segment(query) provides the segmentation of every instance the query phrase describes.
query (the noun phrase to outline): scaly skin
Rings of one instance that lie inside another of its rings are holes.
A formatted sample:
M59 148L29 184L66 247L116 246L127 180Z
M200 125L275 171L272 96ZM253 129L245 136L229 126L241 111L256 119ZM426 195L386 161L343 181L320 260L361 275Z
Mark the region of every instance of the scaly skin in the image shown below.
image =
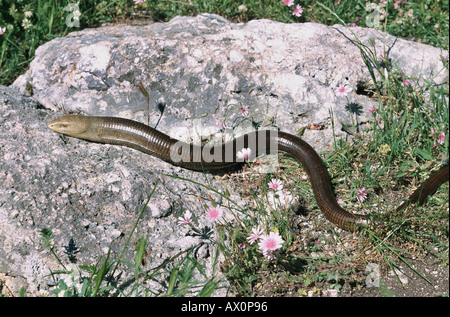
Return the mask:
M324 164L320 157L310 145L296 136L287 133L270 130L254 131L226 143L212 146L203 146L190 144L176 140L165 134L142 123L122 118L66 115L49 122L49 128L59 133L78 138L96 142L127 146L159 158L174 165L193 170L202 171L222 170L241 163L243 159L237 158L237 153L244 148L250 148L253 157L263 154L282 152L290 154L301 164L308 174L317 203L319 207L330 222L346 230L354 231L367 221L368 217L364 215L358 215L350 213L339 206L332 191L328 174ZM397 210L404 208L409 204L416 202L423 203L426 197L434 192L440 185L448 180L449 173L448 164L435 173L403 204Z

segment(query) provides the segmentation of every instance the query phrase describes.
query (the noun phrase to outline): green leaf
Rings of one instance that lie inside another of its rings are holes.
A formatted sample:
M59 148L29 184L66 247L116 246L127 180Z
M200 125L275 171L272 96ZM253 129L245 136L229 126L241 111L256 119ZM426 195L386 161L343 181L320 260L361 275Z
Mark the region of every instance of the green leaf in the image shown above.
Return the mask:
M108 250L108 253L105 260L104 261L99 270L98 270L94 280L94 290L92 295L94 298L97 294L99 290L101 284L112 265L108 263L109 258L110 254L110 250Z
M135 278L137 278L139 274L139 268L142 262L142 260L145 254L147 242L147 239L145 238L140 238L138 241L136 248L135 267Z
M168 290L167 288L166 296L168 297L172 295L175 284L177 279L178 273L178 268L175 268L171 273L169 281Z
M63 279L61 279L58 281L59 287L59 289L62 290L66 290L67 288L67 286Z
M216 282L215 278L213 278L206 283L198 294L199 297L210 297L214 291L217 287L220 282L220 280L217 280Z
M89 284L90 284L90 279L85 278L83 281L83 282L80 294L78 294L82 297L85 297L89 295L87 292Z
M415 149L414 151L416 155L418 155L422 160L427 161L431 160L433 159L433 155L428 150L424 149Z

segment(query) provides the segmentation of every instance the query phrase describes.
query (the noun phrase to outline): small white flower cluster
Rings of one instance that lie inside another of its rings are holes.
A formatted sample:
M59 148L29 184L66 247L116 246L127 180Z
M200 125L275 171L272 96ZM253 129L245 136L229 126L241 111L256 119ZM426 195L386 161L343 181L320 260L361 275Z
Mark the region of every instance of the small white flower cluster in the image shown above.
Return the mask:
M285 189L283 189L283 183L281 180L277 179L273 179L268 183L268 187L273 190L268 193L268 198L270 206L275 209L275 208L287 206L292 202L294 198L290 191Z

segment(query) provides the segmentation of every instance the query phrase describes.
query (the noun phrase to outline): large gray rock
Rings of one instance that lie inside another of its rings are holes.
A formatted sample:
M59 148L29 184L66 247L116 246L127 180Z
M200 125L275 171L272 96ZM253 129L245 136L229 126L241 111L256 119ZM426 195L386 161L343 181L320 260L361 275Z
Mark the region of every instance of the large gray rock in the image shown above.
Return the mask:
M203 216L204 210L198 196L207 200L206 195L212 195L219 203L220 197L189 182L184 182L162 174L167 173L174 176L192 178L193 173L153 159L149 156L121 148L63 139L48 129L47 124L55 114L43 108L31 98L23 97L15 89L0 86L0 133L1 137L0 156L2 160L0 172L0 278L16 294L23 285L31 296L56 285L49 274L62 268L53 255L42 245L39 230L45 228L53 228L55 251L68 267L70 258L64 253L72 238L79 250L76 256L78 264L93 265L111 249L111 259L118 258L145 202L156 185L156 189L136 229L124 259L134 260L132 244L139 238L148 238L150 256L147 260L149 270L160 265L167 259L192 246L204 244L196 253L199 260L208 266L206 272L213 278L211 264L215 246L193 234L187 226L178 226L178 219L186 209L194 211L194 223L200 228L213 225ZM219 189L224 186L210 175L195 175L197 180ZM122 275L121 283L125 284L135 278L131 275ZM155 293L164 289L160 284L149 285ZM193 278L204 279L199 274ZM134 269L128 268L128 272L132 273ZM218 293L224 295L223 290Z
M28 72L17 80L12 86L26 94L26 81L32 86L33 97L45 107L60 112L60 107L69 110L81 110L92 115L111 115L122 116L146 122L147 100L136 87L141 83L149 92L151 126L159 124L159 128L175 137L190 138L194 126L206 135L218 131L214 118L228 117L227 124L232 125L235 113L225 114L230 105L250 106L250 113L266 124L268 117L273 118L276 126L293 133L309 124L324 126L322 130L306 130L304 138L319 150L325 149L333 136L328 111L333 110L335 117L335 133L342 136L341 122L350 126L354 120L346 105L350 102L358 105L358 122L363 123L372 117L366 111L374 105L363 88L372 88L368 71L362 60L360 50L354 43L354 35L342 26L329 27L315 23L286 24L265 20L234 24L218 16L206 14L195 17L178 17L167 23L157 23L141 26L117 25L71 33L66 37L52 40L39 48ZM363 43L370 47L369 39L373 39L378 56L386 51L393 64L401 68L407 76L419 79L425 78L436 83L444 83L449 75L443 68L440 56L447 54L436 48L395 38L374 29L351 28ZM347 85L355 92L348 98L337 97L333 90L340 85Z
M218 16L204 14L194 17L178 17L167 23L155 23L143 26L115 25L71 33L67 37L54 39L38 48L30 69L9 88L0 87L0 240L0 277L13 292L25 285L29 294L35 295L41 290L52 289L54 281L47 274L61 267L49 251L41 245L38 229L53 227L55 250L65 262L64 248L72 237L81 251L76 255L79 264L93 264L110 248L115 256L119 255L141 209L156 183L156 189L133 238L147 237L149 242L148 270L190 246L203 243L196 256L206 267L207 276L212 277L218 272L214 264L215 246L195 235L186 227L178 227L176 219L187 210L192 210L197 227L212 226L203 216L204 208L198 196L207 201L210 194L218 202L226 205L227 201L198 185L164 175L170 174L207 184L220 192L231 190L233 200L245 207L245 202L232 192L233 187L214 176L183 170L136 151L115 146L95 144L60 136L47 129L47 122L62 114L62 107L67 111L81 110L87 114L120 116L146 122L147 100L137 87L140 83L149 91L150 125L174 137L190 140L198 133L208 136L221 130L214 120L225 117L228 128L234 128L242 117L238 109L230 110L232 105L249 106L250 116L264 125L272 124L292 133L309 124L320 125L322 129L307 129L304 138L320 151L331 143L333 133L329 113L332 108L335 118L335 133L344 136L340 123L351 124L352 120L346 106L350 102L357 103L361 108L356 122L363 125L369 118L366 110L375 104L362 91L361 87L370 87L370 77L348 30L340 26L328 27L317 24L286 24L264 20L235 25ZM380 53L385 41L390 48L389 56L407 75L440 83L448 81L448 74L441 68L440 55L447 54L439 49L398 39L372 29L354 28L353 30L365 44L373 37ZM344 83L353 88L353 93L346 98L336 96L334 89ZM154 281L148 281L150 288L156 292L165 288ZM121 276L123 284L133 279L133 273ZM129 246L125 259L133 260L133 251ZM227 294L222 288L218 294Z

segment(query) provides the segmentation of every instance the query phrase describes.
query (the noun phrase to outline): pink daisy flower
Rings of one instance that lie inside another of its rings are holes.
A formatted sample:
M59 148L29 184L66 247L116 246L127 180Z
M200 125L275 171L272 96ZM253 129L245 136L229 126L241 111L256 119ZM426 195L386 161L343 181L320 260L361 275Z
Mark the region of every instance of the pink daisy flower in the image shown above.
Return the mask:
M221 207L217 206L215 207L212 206L208 208L206 212L206 215L209 219L210 220L214 222L221 218L223 213L223 211Z
M243 149L237 153L237 157L240 159L248 160L250 158L251 154L251 148L245 148Z
M179 222L178 220L179 225L185 225L190 224L192 220L191 219L191 215L192 215L190 211L188 210L186 210L183 216L178 218Z
M303 8L299 5L297 5L294 10L293 13L293 15L299 17L301 16L303 12Z
M293 5L294 4L294 0L282 0L283 4L284 3L289 7Z
M336 95L340 97L344 97L348 95L352 90L351 88L347 87L347 85L344 85L337 87L335 90Z
M267 235L265 235L261 236L260 242L258 244L259 248L267 258L272 259L274 258L274 252L282 247L282 245L284 241L280 235L276 232L271 232Z
M247 241L251 244L252 244L258 240L260 239L263 234L263 230L259 224L257 227L252 229L252 233L247 237Z
M242 106L240 109L242 115L244 116L248 116L249 114L249 106Z
M367 194L368 194L366 189L364 188L362 188L358 190L357 197L360 202L365 202L363 201L367 198Z
M269 188L270 188L276 191L279 191L283 189L283 184L281 180L277 179L272 179L268 184Z

